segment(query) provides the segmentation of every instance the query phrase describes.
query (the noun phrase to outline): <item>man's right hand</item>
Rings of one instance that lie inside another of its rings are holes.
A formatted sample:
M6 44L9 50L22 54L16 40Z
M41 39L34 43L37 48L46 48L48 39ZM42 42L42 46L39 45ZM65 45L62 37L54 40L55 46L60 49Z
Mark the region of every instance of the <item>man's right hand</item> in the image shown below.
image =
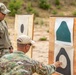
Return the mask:
M62 63L62 62L57 61L53 63L55 64L54 65L56 68L61 67Z

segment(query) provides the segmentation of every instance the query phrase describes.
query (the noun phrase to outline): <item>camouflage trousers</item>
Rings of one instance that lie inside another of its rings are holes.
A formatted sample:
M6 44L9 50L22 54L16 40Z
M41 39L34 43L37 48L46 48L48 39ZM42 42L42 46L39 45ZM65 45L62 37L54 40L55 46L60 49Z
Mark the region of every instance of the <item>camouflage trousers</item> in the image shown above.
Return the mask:
M0 59L3 55L8 54L10 53L9 50L10 49L0 49Z

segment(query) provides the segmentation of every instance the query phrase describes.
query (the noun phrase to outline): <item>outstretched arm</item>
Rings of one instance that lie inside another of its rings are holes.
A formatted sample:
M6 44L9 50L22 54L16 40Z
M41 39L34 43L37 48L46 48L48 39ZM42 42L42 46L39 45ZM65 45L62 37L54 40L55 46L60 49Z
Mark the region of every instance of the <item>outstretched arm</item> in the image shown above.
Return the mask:
M35 72L41 75L49 75L55 72L56 68L59 67L60 67L61 63L62 62L55 62L54 64L48 65L44 65L44 64L37 61L32 60L34 61L32 61L33 65L32 68L33 74Z

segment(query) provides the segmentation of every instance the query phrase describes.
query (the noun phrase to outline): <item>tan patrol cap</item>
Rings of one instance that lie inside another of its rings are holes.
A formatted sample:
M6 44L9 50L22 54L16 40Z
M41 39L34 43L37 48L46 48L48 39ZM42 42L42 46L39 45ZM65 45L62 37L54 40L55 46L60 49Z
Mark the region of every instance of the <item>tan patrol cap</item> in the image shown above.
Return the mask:
M9 10L8 10L6 6L2 3L0 3L0 12L4 14L7 14L11 11Z
M34 45L35 43L36 42L32 40L29 36L25 35L20 35L17 39L17 43L22 44L30 44Z

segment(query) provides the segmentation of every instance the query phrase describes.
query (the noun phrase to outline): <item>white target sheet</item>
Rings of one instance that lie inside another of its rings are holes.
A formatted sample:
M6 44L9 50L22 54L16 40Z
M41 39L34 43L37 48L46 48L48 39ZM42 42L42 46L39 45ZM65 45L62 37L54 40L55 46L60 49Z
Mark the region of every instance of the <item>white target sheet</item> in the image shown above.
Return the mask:
M72 45L73 47L73 30L74 18L56 18L55 25L55 43L61 43L67 45Z
M63 67L58 69L60 70L56 70L59 72L64 75L66 75L68 73L70 74L68 75L73 75L73 54L74 50L73 47L69 46L67 46L60 44L62 45L56 44L55 43L55 47L54 58L55 60L53 61L58 61L62 62L62 63L61 67ZM64 72L65 74L63 74ZM69 73L69 72L70 72L71 73Z
M16 15L15 18L15 31L17 35L17 37L21 35L28 35L32 40L33 38L33 33L34 31L33 26L34 28L33 19L34 15ZM28 53L27 51L27 55L30 57L32 57L32 49L31 47ZM17 39L17 38L16 37L16 39Z

